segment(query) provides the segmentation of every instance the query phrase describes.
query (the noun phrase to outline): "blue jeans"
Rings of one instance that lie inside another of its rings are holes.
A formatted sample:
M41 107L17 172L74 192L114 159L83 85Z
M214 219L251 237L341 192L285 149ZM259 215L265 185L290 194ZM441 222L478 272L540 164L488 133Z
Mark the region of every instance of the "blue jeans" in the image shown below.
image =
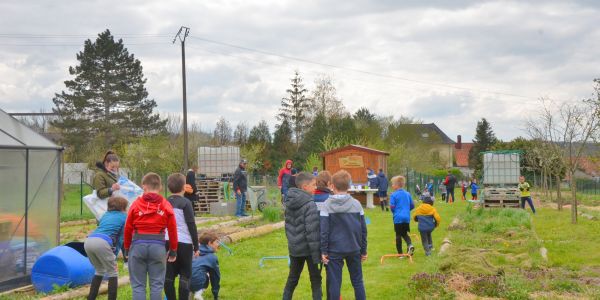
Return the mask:
M344 266L344 260L347 264L351 283L354 289L355 299L358 300L366 300L366 294L363 279L361 257L360 253L343 255L330 253L329 256L329 261L326 267L326 271L327 299L340 299L340 293L342 281L342 270Z
M236 216L241 216L245 215L246 197L246 193L244 192L240 192L240 194L236 193L235 198L236 196Z
M533 213L535 214L536 211L535 210L532 199L529 195L528 197L521 197L521 202L520 200L521 208L524 209L525 207L525 202L527 202L532 210Z

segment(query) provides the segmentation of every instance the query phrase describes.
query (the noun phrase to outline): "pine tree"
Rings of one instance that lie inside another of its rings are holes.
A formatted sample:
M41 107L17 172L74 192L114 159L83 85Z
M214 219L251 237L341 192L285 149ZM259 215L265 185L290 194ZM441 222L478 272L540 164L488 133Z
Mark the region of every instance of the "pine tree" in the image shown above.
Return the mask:
M295 148L292 143L292 134L293 136L292 128L289 122L285 118L279 126L278 124L275 132L272 147L273 151L272 152L273 155L272 160L276 168L280 167L280 166L284 161L293 157Z
M310 105L310 99L306 97L307 90L302 83L302 79L298 71L295 71L295 76L291 80L291 88L286 90L288 97L282 98L280 111L277 117L279 121L289 120L295 139L296 149L300 146L300 142L307 127Z
M265 145L270 146L271 142L271 136L269 128L267 123L265 120L261 120L258 125L254 126L251 130L248 139L248 143L251 144L256 144L260 143Z
M482 174L483 166L483 162L481 152L487 151L491 149L493 145L497 143L497 140L489 122L484 118L477 123L475 139L473 141L474 144L469 153L469 167L475 170L476 177L480 177Z
M159 115L153 112L157 103L152 99L148 98L141 62L128 52L120 38L117 42L108 29L98 35L97 39L93 42L89 39L84 42L84 50L77 54L78 66L68 68L70 75L75 76L74 79L65 81L67 92L63 91L54 95L53 101L55 106L52 110L60 116L51 124L60 130L65 144L71 148L75 158L93 138L99 138L104 141L106 149L118 143L125 143L139 136L161 132L165 130L166 121L160 119Z
M329 132L327 120L325 114L318 114L314 119L306 133L302 142L299 148L297 156L304 159L313 153L317 154L324 151L321 142L323 139Z

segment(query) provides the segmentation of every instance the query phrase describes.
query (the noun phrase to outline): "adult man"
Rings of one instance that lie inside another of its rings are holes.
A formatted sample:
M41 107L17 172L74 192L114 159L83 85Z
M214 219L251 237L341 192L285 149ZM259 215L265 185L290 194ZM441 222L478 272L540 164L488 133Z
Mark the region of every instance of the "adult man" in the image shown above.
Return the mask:
M192 193L185 193L185 197L193 203L198 200L198 189L196 183L196 175L198 171L198 166L194 165L191 169L188 170L186 177L186 184L190 185L192 189Z
M447 203L451 203L455 201L454 193L454 189L457 181L456 177L452 174L450 170L448 170L447 176L444 182L445 187L446 185L447 194L446 201Z
M247 174L246 169L247 161L244 159L242 159L238 167L235 171L233 178L233 189L235 193L236 201L236 216L238 217L249 216L245 212L246 201L247 183Z

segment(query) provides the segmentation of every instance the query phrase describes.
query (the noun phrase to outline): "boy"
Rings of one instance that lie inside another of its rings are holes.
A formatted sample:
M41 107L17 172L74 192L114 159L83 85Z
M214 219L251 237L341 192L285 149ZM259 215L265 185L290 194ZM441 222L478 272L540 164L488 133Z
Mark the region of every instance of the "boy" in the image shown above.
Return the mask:
M190 289L194 294L194 299L203 299L202 295L203 291L207 288L210 282L214 299L217 300L220 287L220 270L217 256L215 254L219 248L219 237L213 232L203 232L199 238L200 248L200 256L196 258L192 261L192 275L190 285Z
M422 204L417 207L414 214L414 221L418 223L418 228L426 256L430 256L433 247L431 234L434 229L440 225L441 219L437 211L433 206L433 200L429 197L425 197Z
M192 260L192 256L199 256L198 237L196 223L191 201L184 197L186 181L186 177L182 174L176 173L169 176L166 183L171 194L167 200L173 208L174 213L177 226L177 234L178 240L176 261L167 263L164 287L166 298L172 300L177 300L174 284L175 278L179 275L179 299L187 300L189 297L189 281L191 276ZM167 251L169 246L169 238L168 231L165 235Z
M383 171L383 169L379 169L378 179L377 184L378 190L377 195L379 198L382 211L389 211L389 209L387 205L387 199L388 181Z
M471 192L472 200L478 200L478 190L479 188L477 184L475 178L471 183Z
M288 278L284 289L283 296L283 300L291 300L306 261L309 272L313 299L322 299L321 282L322 280L320 271L318 266L320 262L320 235L319 212L313 198L312 194L316 188L314 176L305 172L301 172L296 177L295 183L299 188L290 188L285 203L285 231L288 242L288 246L290 261L290 268Z
M142 180L144 194L134 201L129 210L124 231L124 243L125 255L128 259L128 266L132 291L132 299L137 300L146 299L146 284L149 276L150 286L150 300L162 300L162 292L164 285L166 266L166 261L175 263L177 256L178 237L176 222L172 206L160 194L162 186L160 177L155 173L147 173ZM165 229L168 229L169 242L168 260L165 248Z
M525 181L525 177L520 175L519 179L519 183L518 187L521 192L521 196L520 194L521 199L520 203L522 209L525 209L525 202L526 200L535 215L535 213L536 213L531 196L530 191L530 184Z
M443 182L440 182L439 187L440 192L441 196L441 200L443 201L446 201L446 195L447 191L446 187Z
M105 275L108 279L108 300L117 300L118 274L116 256L122 247L123 241L123 229L126 222L128 201L122 197L114 196L108 199L107 207L107 211L102 217L96 230L85 239L84 247L88 257L95 269L95 275L92 280L89 294L87 299L93 300L97 297L100 286Z
M321 243L321 258L326 267L327 299L340 299L340 294L342 275L342 269L345 261L348 266L351 282L354 289L355 299L360 300L366 299L366 295L363 280L361 263L367 259L367 231L363 209L360 202L350 196L347 192L350 186L351 177L347 171L342 170L335 173L332 177L332 188L334 193L325 203L320 213Z
M430 196L433 197L434 197L434 180L432 179L430 179L429 182L428 182L426 187L428 191Z
M408 234L410 231L409 221L410 223L410 211L415 207L410 193L404 190L405 180L404 176L396 176L392 178L392 188L395 190L390 197L390 209L393 215L394 228L396 235L396 246L398 254L402 254L402 238L407 244L407 253L412 256L414 252L414 248L410 237Z
M461 181L461 187L462 199L463 201L466 200L467 185L466 181Z

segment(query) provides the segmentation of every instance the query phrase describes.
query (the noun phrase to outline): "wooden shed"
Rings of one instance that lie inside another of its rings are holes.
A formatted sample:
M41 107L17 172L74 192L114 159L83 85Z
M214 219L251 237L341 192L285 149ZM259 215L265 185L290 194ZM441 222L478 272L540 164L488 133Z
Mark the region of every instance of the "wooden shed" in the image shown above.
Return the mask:
M367 182L366 168L371 168L377 173L380 168L387 174L387 157L390 153L373 149L358 145L351 145L346 146L321 153L323 160L324 169L332 173L332 174L340 170L345 170L350 173L354 184L363 184Z

